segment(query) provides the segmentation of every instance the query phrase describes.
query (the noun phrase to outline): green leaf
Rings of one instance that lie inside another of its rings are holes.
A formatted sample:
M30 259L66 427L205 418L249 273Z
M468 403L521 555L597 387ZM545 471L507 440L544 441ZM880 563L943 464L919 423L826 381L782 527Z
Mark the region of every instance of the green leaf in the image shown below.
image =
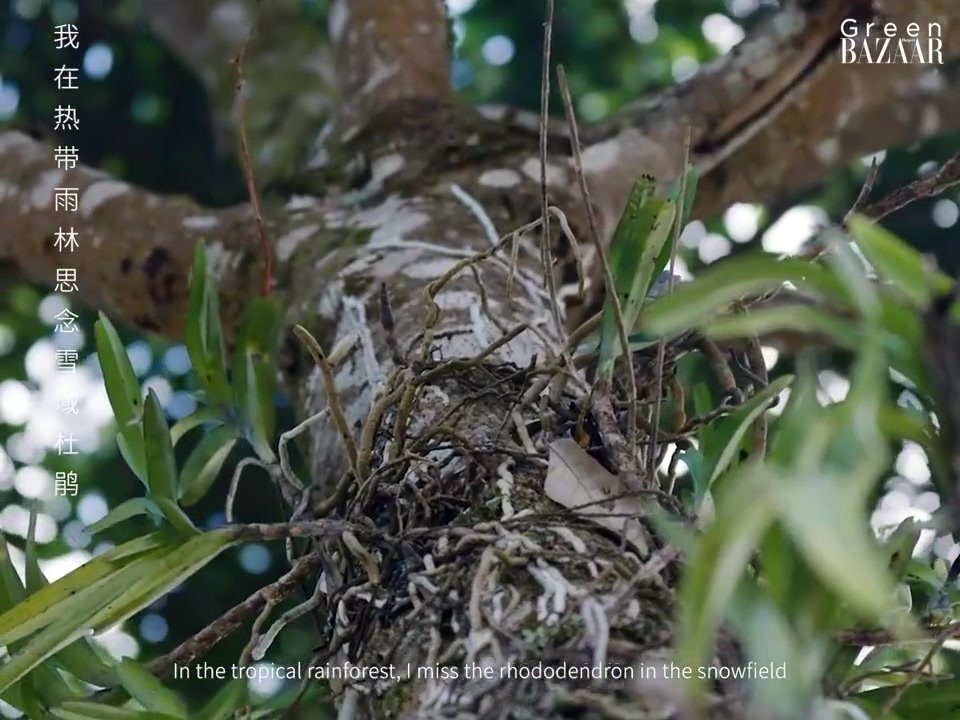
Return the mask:
M920 523L915 519L911 517L901 522L899 526L887 537L883 544L883 550L890 576L896 581L902 580L912 559L914 551L921 535Z
M913 720L941 720L956 718L958 705L960 701L960 679L942 679L930 682L916 682L904 691L895 709L904 717ZM901 689L896 686L873 689L853 696L853 700L867 702L877 709L885 705Z
M715 431L710 438L710 447L701 447L707 479L707 488L711 487L737 457L744 437L749 428L768 408L772 400L792 383L794 376L786 375L774 380L726 416L714 423ZM702 498L702 494L697 496L697 505Z
M277 345L280 326L280 308L277 302L270 298L255 298L248 305L242 330L234 353L232 374L234 403L239 409L247 432L247 438L262 460L272 463L275 459L272 446L275 429L275 370L272 357Z
M204 497L216 479L226 459L236 443L236 436L233 428L221 426L208 434L197 444L186 461L181 471L179 483L181 503L186 506L192 505Z
M917 251L872 220L855 214L848 220L848 228L858 247L882 279L889 281L918 309L924 309L929 305L932 295L949 292L953 284L951 279L943 273L932 268Z
M11 644L41 629L54 621L65 603L102 583L127 564L139 557L166 547L173 536L168 532L158 532L129 541L93 558L70 573L34 593L27 599L18 602L0 615L0 635L6 644ZM4 578L4 565L0 563L0 581Z
M185 344L200 385L213 402L224 405L230 403L230 388L226 375L226 357L219 313L219 292L207 270L205 249L202 243L197 243L191 272L190 289L190 308L185 329Z
M146 485L144 446L140 422L142 414L142 395L137 378L124 346L111 321L101 312L94 329L97 352L106 390L119 430L118 442L122 456L136 476Z
M225 549L239 542L227 530L214 530L194 536L172 552L165 552L162 556L148 555L141 562L149 566L148 577L135 586L129 586L121 596L101 608L97 615L90 620L90 624L99 632L127 619L169 592L205 566Z
M145 515L156 521L162 519L163 515L157 507L148 497L138 497L126 500L111 510L107 515L96 522L86 527L87 532L92 536L97 534L119 523L140 515Z
M151 389L145 402L143 424L149 485L149 491L155 500L165 499L176 500L178 475L172 440L160 402L155 392Z
M186 720L188 715L186 706L176 693L163 685L156 677L134 660L130 659L124 659L117 665L117 671L121 685L126 689L130 696L148 710L165 714Z
M44 618L39 631L0 668L0 692L15 683L61 649L92 631L99 632L124 621L163 596L199 570L226 548L238 542L228 531L211 531L171 547L160 547L138 557L92 585L84 587L58 602L54 619ZM27 631L20 625L12 634L18 639L35 631L38 624L36 614L31 618L34 622ZM11 612L0 615L0 625ZM19 607L29 605L34 598L30 598Z
M854 349L857 347L857 339L862 333L854 322L841 318L823 309L811 307L786 307L762 308L713 319L703 327L708 337L717 340L728 340L749 337L763 337L774 333L785 332L827 336L837 345Z
M98 356L108 397L118 423L121 427L139 419L142 407L142 398L138 381L124 346L111 322L104 314L100 312L99 319L95 324L95 337Z
M234 713L248 702L248 684L243 677L227 682L202 708L197 715L198 720L230 720L234 717Z
M167 498L159 498L154 501L157 507L166 519L178 534L183 537L191 537L201 532L193 523L189 517L182 509L175 500Z
M699 171L693 165L688 165L685 172L686 178L682 202L679 197L682 183L682 177L676 180L668 193L667 197L677 202L680 209L678 221L681 231L686 226L690 218L696 194L699 176ZM672 241L664 244L656 263L653 276L655 279L668 266L672 253Z
M90 619L116 596L133 586L146 583L150 567L143 564L149 555L142 559L138 558L91 586L86 587L59 603L55 609L54 618L47 619L42 629L28 639L26 643L12 654L4 665L0 666L0 692L20 680L59 651L90 633L91 627ZM18 627L18 638L28 634ZM18 607L30 606L32 597ZM40 597L42 591L33 596Z
M112 666L106 662L92 642L84 637L63 649L52 659L56 664L74 676L87 683L97 686L106 687L116 682L116 675ZM27 596L31 595L48 586L48 582L40 567L36 552L35 534L37 510L35 504L31 511L25 555L25 575ZM62 682L56 673L51 672L52 678L47 680L42 684L48 689L58 681ZM60 693L69 698L70 692Z
M844 303L849 299L849 293L832 273L825 268L805 260L792 258L780 259L765 253L739 258L736 262L722 263L710 268L693 281L677 285L672 293L663 295L645 306L639 320L639 326L645 332L656 336L673 334L697 327L706 327L713 322L715 314L724 311L731 303L744 297L776 289L786 282L791 282L799 288L826 294Z
M142 432L142 426L138 420L132 424L121 428L117 435L117 442L121 456L145 488L149 489L147 472L145 447Z
M725 481L727 492L717 500L716 518L703 535L686 569L679 592L680 621L678 628L677 662L678 666L697 668L706 664L716 631L739 584L744 571L761 538L775 517L775 509L769 493L770 473L761 464L743 466ZM696 701L701 695L703 681L695 671L688 681L688 696Z
M0 531L0 610L5 614L24 600L26 593L22 581L13 564L4 535ZM0 637L4 637L5 645L13 642L0 633Z
M171 429L171 438L174 445L186 434L197 427L210 423L214 423L218 425L222 425L226 423L222 410L217 407L204 407L199 409L175 423Z
M51 715L58 720L180 720L180 716L169 715L161 713L108 705L84 700L66 701L50 711Z
M867 525L859 491L849 486L845 477L827 472L816 475L806 473L777 477L771 489L780 516L791 538L819 578L857 613L871 620L883 619L891 615L893 590L873 536Z
M652 177L643 176L633 187L608 249L608 261L621 308L626 334L631 334L653 278L657 260L670 234L676 211L676 204L673 200L655 197L655 182ZM608 298L604 304L602 312L599 357L601 373L608 378L620 349L616 313L612 300Z

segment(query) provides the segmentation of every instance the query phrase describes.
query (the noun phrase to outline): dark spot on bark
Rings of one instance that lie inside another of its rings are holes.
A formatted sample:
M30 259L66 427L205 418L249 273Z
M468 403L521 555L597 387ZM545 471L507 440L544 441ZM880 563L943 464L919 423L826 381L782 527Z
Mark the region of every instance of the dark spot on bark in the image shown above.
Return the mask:
M283 339L278 356L279 365L285 376L291 378L296 377L303 365L303 358L301 354L301 350L302 346L295 336L292 332L286 332Z
M132 260L129 258L125 258L121 261L120 266L121 272L126 275L131 270L132 264Z
M159 331L162 329L160 324L150 317L145 315L134 317L134 323L138 326L146 330L153 331Z
M162 286L166 301L172 300L174 293L177 276L174 272L169 272L164 275Z
M177 273L173 262L173 258L167 250L158 247L153 249L140 266L146 276L147 290L150 297L154 302L160 304L169 302L173 297L173 292L177 277Z
M56 234L52 232L44 236L43 247L43 254L49 254L53 252L55 248L55 242Z
M145 274L150 278L155 278L160 271L164 266L172 261L171 255L163 248L158 247L153 249L143 263L142 268Z

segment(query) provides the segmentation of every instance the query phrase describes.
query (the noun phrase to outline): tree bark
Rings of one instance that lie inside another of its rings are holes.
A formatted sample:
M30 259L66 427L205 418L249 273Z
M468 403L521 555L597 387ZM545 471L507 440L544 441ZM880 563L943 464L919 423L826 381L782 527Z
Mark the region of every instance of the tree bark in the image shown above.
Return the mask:
M546 368L558 368L569 328L556 324L556 301L545 288L536 234L522 240L515 272L502 237L540 216L538 137L520 122L463 108L449 90L442 0L410 0L384 15L368 0L337 0L328 37L316 38L317 57L337 57L336 72L315 71L314 101L297 107L297 131L257 120L252 137L254 168L261 183L299 173L324 178L323 191L261 198L276 268L275 291L288 309L287 321L305 326L327 351L351 337L354 351L336 369L336 399L328 395L321 370L296 342L289 344L283 372L301 421L338 402L360 456L350 463L336 424L319 419L304 436L313 496L305 516L326 513L377 527L383 538L362 551L346 542L324 544L327 634L320 655L330 662L415 670L411 682L379 681L343 689L340 700L375 718L486 717L617 717L649 707L672 714L679 703L674 686L609 677L595 683L498 678L502 666L560 662L633 666L670 662L678 561L654 545L637 549L566 512L543 494L551 442L570 433L569 403L584 400L582 378L573 377L560 403L522 399ZM691 127L695 162L706 172L695 213L709 217L734 200L772 201L820 182L839 164L873 150L956 128L960 90L915 67L840 66L836 28L851 4L837 0L794 2L692 81L625 110L614 121L586 131L585 172L607 237L634 178L642 170L669 180L682 165L683 135ZM192 248L205 241L220 288L228 331L258 284L264 261L251 209L204 210L187 200L152 196L89 169L57 171L49 149L18 133L0 133L0 227L0 257L26 279L47 284L67 261L53 246L56 230L72 222L82 245L74 255L83 301L144 330L182 337ZM180 35L173 7L211 18L219 3L147 3L152 20L207 82L216 107L229 116L224 41ZM587 228L568 149L551 149L546 172L550 202L565 211L578 238L586 244ZM888 1L882 9L895 19L938 18L944 25L944 52L960 52L960 6L952 0ZM251 72L282 74L284 13L265 11L259 51L244 60ZM494 679L418 677L415 669L443 665L491 667ZM369 183L359 192L346 192L345 146L364 157ZM80 212L67 216L51 212L54 187L80 188ZM738 699L722 686L714 717L743 717ZM721 644L715 661L732 665L737 653ZM253 115L265 110L252 89Z

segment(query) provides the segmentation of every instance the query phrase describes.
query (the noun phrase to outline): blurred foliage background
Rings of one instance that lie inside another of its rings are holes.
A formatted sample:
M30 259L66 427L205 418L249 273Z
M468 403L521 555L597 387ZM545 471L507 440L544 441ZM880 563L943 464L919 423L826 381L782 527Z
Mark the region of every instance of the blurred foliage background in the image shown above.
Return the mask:
M82 68L79 90L68 98L78 111L81 127L63 140L78 147L81 161L160 193L191 196L202 203L219 206L246 200L238 164L215 152L204 94L198 82L139 20L135 1L0 0L0 123L30 128L52 136L54 106L65 101L52 82L52 68L65 62ZM92 542L81 529L142 489L117 454L112 419L93 353L92 315L78 308L80 333L53 333L54 317L65 301L44 290L7 280L0 304L0 526L15 545L26 533L29 499L42 503L38 534L48 576L57 578L109 544ZM563 0L557 3L553 60L566 66L582 121L599 120L630 99L686 78L737 43L766 0ZM463 95L477 103L507 104L535 111L539 104L543 3L506 0L447 0L455 24L454 79ZM775 208L738 204L720 216L691 224L684 233L683 262L689 272L754 244L777 253L796 249L822 221L841 217L856 197L866 172L867 158L839 171L823 186L799 197L783 198ZM196 582L190 582L106 638L112 650L146 660L167 650L283 571L282 546L249 546L223 554ZM917 202L884 224L923 252L934 253L943 269L955 275L960 267L960 245L956 244L957 191L940 198ZM129 352L143 383L156 390L172 420L194 409L185 350L158 339L128 332ZM911 446L900 451L875 523L893 525L909 513L933 510L937 504L923 452ZM936 168L960 140L956 135L889 152L877 147L883 162L876 193L884 193ZM237 508L238 519L267 521L282 518L276 498L262 477L245 482ZM313 639L307 622L301 632L283 632L275 659L309 654ZM80 27L80 49L71 56L53 48L53 25L67 21ZM211 527L223 522L222 503L206 499L190 512L197 524ZM54 473L76 471L81 492L74 498L53 498ZM246 637L238 632L206 659L213 664L235 663ZM847 386L840 366L820 372L823 394L840 399ZM80 359L75 376L55 373L55 349L76 349ZM304 22L325 23L324 0L302 0ZM81 455L58 456L55 443L59 433L76 435ZM109 533L115 543L139 532L136 522ZM57 405L77 396L80 415L65 414ZM210 498L223 498L230 475L226 471ZM281 426L290 427L292 419L281 397ZM187 438L177 449L185 458L196 438ZM937 548L941 555L954 552L947 544ZM767 356L776 373L776 353Z

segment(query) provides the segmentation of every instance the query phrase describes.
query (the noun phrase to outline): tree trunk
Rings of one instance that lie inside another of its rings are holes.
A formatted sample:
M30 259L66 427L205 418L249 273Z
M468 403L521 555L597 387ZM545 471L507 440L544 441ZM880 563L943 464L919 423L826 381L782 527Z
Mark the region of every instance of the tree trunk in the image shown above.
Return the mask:
M574 435L588 388L582 377L561 363L571 313L545 284L537 231L520 238L513 271L511 232L541 216L541 173L552 204L563 211L590 264L590 232L563 130L553 131L546 169L538 159L538 132L512 114L476 113L451 96L446 71L445 19L441 0L395 2L404 12L377 14L375 1L335 2L331 30L340 97L310 105L316 114L277 138L287 172L278 171L275 154L256 155L270 136L255 135L253 165L266 179L287 181L283 196L264 193L261 202L275 263L274 290L288 308L288 321L306 326L327 353L348 343L352 350L335 368L336 397L330 397L323 370L291 334L281 353L282 370L302 421L330 408L342 408L349 442L329 412L302 435L313 492L299 519L324 514L377 528L382 538L365 549L348 540L324 544L326 601L319 615L326 631L316 662L411 670L411 681L371 680L343 690L338 700L371 718L576 718L668 717L677 710L677 688L671 682L643 680L642 668L670 663L679 560L644 531L635 545L547 499L544 488L553 441ZM849 3L813 0L789 6L691 82L626 111L602 127L585 129L584 168L605 239L615 223L632 180L643 170L671 180L682 165L683 134L691 127L695 162L706 174L695 213L704 218L736 200L773 201L815 184L839 163L888 145L908 142L957 122L958 87L919 81L923 68L839 67L835 29ZM78 270L86 301L118 319L177 338L182 333L190 259L196 242L207 242L223 296L226 324L232 327L263 272L261 238L249 207L211 211L136 190L86 169L56 170L43 146L11 131L0 135L0 224L18 229L0 239L0 255L28 279L48 283L61 260L52 247L61 220L48 211L53 187L80 187ZM960 9L955 2L888 2L890 13L942 18L945 48L960 49ZM600 680L501 677L501 670L563 665L603 669ZM552 252L563 260L554 277L569 299L573 254L559 221L551 222ZM733 687L718 687L713 717L744 717ZM213 50L199 51L182 36L182 55L201 70L223 60ZM250 87L251 114L264 112L272 86ZM567 374L565 394L537 391L544 376ZM715 661L730 666L738 659L731 643L721 643ZM168 2L147 8L176 24L170 7L191 4ZM588 421L591 453L610 463ZM603 286L594 279L586 289L595 301ZM207 75L213 96L224 79ZM197 3L212 17L218 2Z

